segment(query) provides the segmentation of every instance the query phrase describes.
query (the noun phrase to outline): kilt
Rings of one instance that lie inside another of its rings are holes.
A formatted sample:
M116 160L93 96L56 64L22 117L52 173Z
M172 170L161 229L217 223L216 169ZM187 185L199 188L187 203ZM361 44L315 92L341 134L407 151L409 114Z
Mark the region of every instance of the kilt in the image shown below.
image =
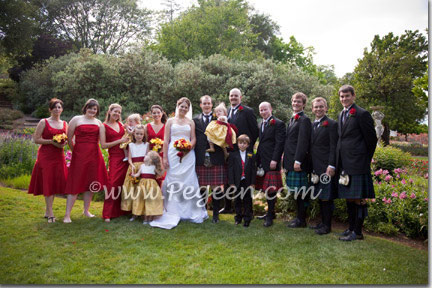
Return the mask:
M196 166L196 171L200 187L201 186L206 186L208 185L213 186L217 186L226 184L228 182L227 171L227 167L223 165L217 165L210 167L200 166Z
M356 199L375 198L374 188L373 183L372 177L370 173L366 174L350 175L349 185L347 186L339 184L338 185L339 198L346 199Z
M298 172L294 171L288 171L286 174L286 183L288 187L288 189L300 189L301 187L305 187L305 189L308 189L309 185L308 184L308 180L307 173L303 171Z
M279 189L283 187L281 172L282 171L267 171L263 177L256 176L256 182L255 189L258 190L262 190L263 192L267 191L269 193L276 193Z
M325 184L320 182L318 183L313 185L314 187L314 193L312 194L316 195L321 188L321 190L320 195L319 193L318 199L323 200L332 200L337 198L338 196L338 192L337 190L338 186L337 182L338 178L336 177L332 177L332 179L330 183Z

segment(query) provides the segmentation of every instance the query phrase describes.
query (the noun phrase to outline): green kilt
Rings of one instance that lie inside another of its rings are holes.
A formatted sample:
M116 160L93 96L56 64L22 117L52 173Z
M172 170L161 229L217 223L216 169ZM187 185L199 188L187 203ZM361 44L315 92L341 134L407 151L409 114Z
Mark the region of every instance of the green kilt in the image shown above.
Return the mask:
M358 199L375 198L374 188L373 183L372 177L370 173L366 173L368 174L349 175L349 186L338 184L338 192L339 198L344 199Z
M298 172L294 171L288 171L286 174L286 183L289 189L293 190L297 188L298 189L302 188L300 187L305 187L305 189L308 189L309 185L308 180L307 173L303 171Z
M336 176L331 179L330 183L325 184L321 182L317 183L319 184L314 184L314 192L315 196L321 189L320 195L319 193L318 199L323 200L332 200L338 198L338 191L337 178Z

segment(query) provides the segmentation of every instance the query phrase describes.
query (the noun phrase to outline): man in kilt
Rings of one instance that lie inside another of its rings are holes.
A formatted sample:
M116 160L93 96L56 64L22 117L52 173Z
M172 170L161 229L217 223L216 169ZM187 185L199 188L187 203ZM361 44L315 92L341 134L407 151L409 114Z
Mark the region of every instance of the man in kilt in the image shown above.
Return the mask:
M194 150L195 150L196 164L196 171L201 189L207 189L209 186L213 192L212 200L213 210L213 217L212 222L215 223L219 222L219 218L220 198L222 198L223 190L223 185L228 182L227 175L227 167L225 164L225 160L223 151L221 147L215 145L215 152L209 153L205 151L209 148L207 137L204 133L208 124L217 118L212 114L213 101L211 97L207 95L201 97L200 101L200 105L202 112L192 120L195 122L196 144Z
M339 239L343 241L350 241L363 239L362 228L364 220L367 215L367 208L365 198L375 198L372 176L371 175L371 161L376 147L377 141L376 133L374 127L374 122L369 112L354 103L356 95L353 87L349 85L343 85L338 92L340 100L344 108L338 116L338 133L339 137L336 150L336 157L337 169L340 173L339 188L338 186L339 197L346 199L349 225L348 229L344 231Z
M318 97L312 100L312 111L315 116L311 137L310 153L312 162L312 174L311 181L314 186L315 194L319 191L320 193L318 197L319 200L322 222L313 227L318 235L329 234L331 230L332 215L334 208L333 199L337 198L337 180L335 176L336 158L336 147L338 139L337 128L337 122L327 117L326 113L328 109L327 102L323 97Z
M286 171L286 180L288 191L288 193L294 193L294 197L297 205L297 217L286 226L290 228L306 227L306 210L309 205L307 191L308 193L308 162L311 131L311 122L310 120L303 111L307 101L307 97L304 93L298 92L292 96L291 101L293 111L293 115L286 130L286 135L283 160L283 166Z
M253 109L241 103L242 99L242 94L239 88L232 88L229 93L229 98L230 106L228 109L228 122L235 125L238 131L237 135L246 134L250 140L250 144L247 150L249 153L253 153L255 143L258 137L258 131L257 120L255 115ZM225 197L225 207L221 213L230 213L232 210L232 201ZM234 143L234 151L238 151L238 145Z
M259 106L260 115L263 119L259 127L259 144L256 157L257 159L257 166L263 169L265 173L262 177L257 176L256 181L256 189L260 189L265 192L267 200L268 208L263 225L266 227L272 226L275 215L276 194L283 186L281 174L281 159L284 148L285 136L285 123L272 115L272 107L270 103L266 102L262 102Z

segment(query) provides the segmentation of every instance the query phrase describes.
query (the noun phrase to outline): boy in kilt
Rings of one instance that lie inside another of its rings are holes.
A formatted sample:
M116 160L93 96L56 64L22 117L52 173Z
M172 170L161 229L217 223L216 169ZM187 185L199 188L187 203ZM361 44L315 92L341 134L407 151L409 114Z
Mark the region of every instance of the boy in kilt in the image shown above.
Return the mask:
M213 101L211 97L207 95L200 97L200 105L202 112L193 119L195 123L196 145L195 144L196 171L200 187L204 190L210 187L213 192L212 200L213 210L213 216L212 223L219 223L219 217L220 199L223 193L223 185L227 183L227 167L225 163L224 153L221 147L215 145L215 151L211 153L205 152L209 147L207 137L204 133L208 124L213 120L215 120L215 117L212 113Z
M312 111L315 116L311 137L311 143L310 152L312 163L312 174L311 181L314 186L315 195L320 190L319 200L322 222L314 227L312 227L318 235L329 234L331 230L332 215L334 208L333 199L337 198L337 180L335 176L336 158L336 147L338 139L337 128L337 122L331 119L326 115L328 108L326 100L320 96L312 100Z
M256 155L257 161L257 166L263 169L265 174L261 177L257 176L256 181L256 189L260 189L265 192L267 200L268 208L263 225L266 227L272 226L275 215L276 194L283 186L281 172L281 159L284 148L285 138L285 123L272 115L272 107L270 103L266 102L262 102L259 106L260 115L263 119L259 127L259 144Z
M231 152L229 156L228 169L228 181L230 188L228 189L235 191L235 210L236 214L234 218L235 220L235 224L238 225L244 220L244 227L249 227L251 221L253 217L252 202L252 196L255 184L256 176L256 162L255 155L247 150L250 144L250 139L246 134L242 134L237 138L237 142L239 150Z
M306 210L309 204L308 199L308 195L306 195L306 191L308 191L308 161L311 132L311 122L310 120L303 111L307 101L307 97L304 93L298 92L292 96L291 101L293 111L293 115L286 130L286 136L284 148L283 166L286 171L286 181L288 190L288 194L294 192L294 198L296 199L297 209L297 216L295 219L288 223L287 227L291 228L306 227ZM298 193L299 191L305 191L300 193Z
M338 116L338 133L339 137L336 150L336 157L337 169L340 173L340 182L338 189L340 198L346 199L349 225L349 228L343 232L339 240L346 241L360 240L363 239L362 228L364 220L367 215L367 208L365 198L375 198L372 176L371 175L371 161L376 147L377 141L376 133L374 127L374 122L369 112L354 103L356 95L353 87L349 85L343 85L338 92L340 100L344 108Z

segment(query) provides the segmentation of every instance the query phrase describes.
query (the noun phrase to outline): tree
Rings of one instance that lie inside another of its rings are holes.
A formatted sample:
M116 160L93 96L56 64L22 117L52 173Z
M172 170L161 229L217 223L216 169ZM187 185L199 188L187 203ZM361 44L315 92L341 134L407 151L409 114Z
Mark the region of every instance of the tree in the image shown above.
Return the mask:
M99 53L114 54L120 52L130 42L142 39L149 34L150 29L149 27L150 19L148 10L142 10L137 7L136 0L44 0L42 7L47 16L47 26L50 26L56 32L58 36L66 40L73 41L80 48L89 48L95 53Z
M156 38L157 42L152 48L157 51L161 52L164 56L176 63L182 60L186 60L201 56L207 57L214 54L221 54L232 58L252 60L259 56L261 53L254 52L252 48L256 45L257 35L253 32L248 18L249 6L244 0L198 0L198 6L193 6L181 14L179 17L168 23L162 24Z
M367 108L374 106L384 106L383 112L385 115L383 122L385 130L384 131L383 139L388 145L389 141L389 129L396 130L401 133L407 133L412 132L419 122L423 120L427 112L427 98L413 92L414 82L417 78L422 77L427 70L426 65L428 54L428 43L426 37L417 31L407 31L399 37L390 33L381 38L377 34L372 41L370 51L365 49L363 57L358 63L353 74L353 84L356 89L357 97L358 102Z
M269 59L273 57L274 52L273 50L272 43L279 33L279 27L268 15L262 14L256 13L258 14L253 14L249 17L249 21L251 25L252 31L254 33L257 35L257 40L254 49L260 51L264 53L265 58Z

